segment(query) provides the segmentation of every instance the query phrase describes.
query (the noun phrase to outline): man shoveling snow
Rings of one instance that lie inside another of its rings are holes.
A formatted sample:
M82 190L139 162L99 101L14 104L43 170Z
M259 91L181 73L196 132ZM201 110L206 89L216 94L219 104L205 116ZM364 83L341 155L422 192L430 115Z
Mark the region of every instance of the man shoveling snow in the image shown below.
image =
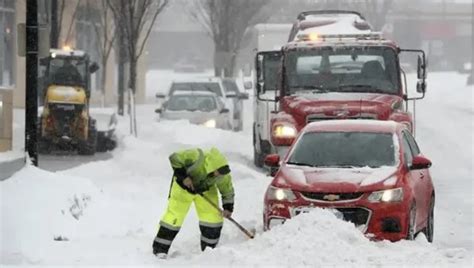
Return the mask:
M201 234L201 251L208 247L214 248L219 240L223 223L223 217L230 217L233 211L234 203L234 190L227 159L223 156L221 152L215 148L211 148L208 152L200 149L192 149L176 152L170 155L169 159L174 172L170 190L167 209L160 222L160 227L153 243L153 253L160 258L166 258L170 247L173 241L180 229L189 210L191 203L194 203L198 215ZM218 204L218 191L221 195L223 207L222 212L213 207L213 204Z

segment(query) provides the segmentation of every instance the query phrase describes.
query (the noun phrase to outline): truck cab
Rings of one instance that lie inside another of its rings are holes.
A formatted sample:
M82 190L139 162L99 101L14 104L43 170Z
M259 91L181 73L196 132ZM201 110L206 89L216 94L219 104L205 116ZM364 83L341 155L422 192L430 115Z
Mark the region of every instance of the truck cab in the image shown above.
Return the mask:
M425 55L422 50L404 50L399 48L395 42L384 39L382 35L374 32L366 33L367 29L362 33L323 33L316 26L299 33L279 51L258 52L256 58L257 79L256 86L256 106L254 110L254 161L257 166L263 166L263 159L267 154L278 153L283 157L301 129L309 122L338 119L357 119L392 120L404 124L409 131L414 132L414 116L408 109L408 101L424 98L426 86L426 72ZM418 53L418 78L417 91L422 95L416 98L408 98L405 75L400 67L399 53ZM264 111L265 106L270 108Z

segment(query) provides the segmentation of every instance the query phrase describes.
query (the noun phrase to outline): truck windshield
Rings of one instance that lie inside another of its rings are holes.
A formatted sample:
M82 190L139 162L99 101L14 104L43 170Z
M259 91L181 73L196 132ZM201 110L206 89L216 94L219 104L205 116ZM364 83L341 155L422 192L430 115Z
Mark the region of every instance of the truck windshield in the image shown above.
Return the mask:
M85 83L86 69L86 62L80 59L62 58L53 58L49 61L48 72L48 79L49 83L53 84L70 85L82 85Z
M314 132L304 134L298 142L287 163L298 164L303 164L316 167L363 167L367 166L371 167L390 166L395 165L395 148L392 134L386 133L347 132L346 132Z
M292 94L298 91L305 90L311 91L317 89L326 92L330 91L341 92L368 92L392 94L399 94L399 77L397 65L397 56L393 49L386 47L323 47L318 49L309 49L289 51L286 57L285 62L286 81L288 90L287 94Z

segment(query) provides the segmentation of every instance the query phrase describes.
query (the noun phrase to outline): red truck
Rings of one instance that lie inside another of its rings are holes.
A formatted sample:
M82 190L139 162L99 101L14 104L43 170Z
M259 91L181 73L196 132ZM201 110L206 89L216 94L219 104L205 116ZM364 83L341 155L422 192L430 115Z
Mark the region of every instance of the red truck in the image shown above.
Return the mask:
M284 156L300 130L309 122L337 119L358 119L391 120L403 123L410 132L414 133L414 116L408 110L408 101L424 98L426 88L426 64L424 51L416 49L402 49L393 41L384 39L381 33L373 32L366 27L358 33L357 28L344 27L344 23L350 23L351 19L344 12L344 16L333 16L338 11L331 11L327 14L322 11L303 13L313 16L314 22L302 24L300 15L297 23L305 25L305 28L300 30L294 28L290 34L295 38L277 51L268 51L258 52L256 58L256 67L257 75L253 133L254 137L254 163L262 168L265 156L271 153L277 153ZM417 76L418 80L416 89L418 93L416 98L408 98L405 73L401 70L399 57L401 53L418 53ZM331 34L326 33L324 28L339 23L340 32L334 34L335 27L330 28ZM355 12L354 25L361 25L362 16ZM323 16L322 22L315 20L319 16ZM344 33L344 29L350 29L349 33Z

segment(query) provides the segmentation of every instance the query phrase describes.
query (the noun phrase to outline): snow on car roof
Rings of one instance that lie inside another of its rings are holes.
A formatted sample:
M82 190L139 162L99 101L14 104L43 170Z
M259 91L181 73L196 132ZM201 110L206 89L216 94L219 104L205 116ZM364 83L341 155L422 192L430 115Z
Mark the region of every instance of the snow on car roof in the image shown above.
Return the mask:
M218 83L223 80L219 77L190 77L188 78L180 78L173 80L173 83L210 83L214 82Z
M339 119L337 120L332 120L313 122L309 124L305 127L305 132L330 131L361 131L372 132L395 133L398 127L403 127L401 124L394 121L377 120L363 119Z
M180 95L193 95L210 96L217 96L214 92L206 91L196 90L190 91L192 90L176 90L178 91L174 91L171 96Z

